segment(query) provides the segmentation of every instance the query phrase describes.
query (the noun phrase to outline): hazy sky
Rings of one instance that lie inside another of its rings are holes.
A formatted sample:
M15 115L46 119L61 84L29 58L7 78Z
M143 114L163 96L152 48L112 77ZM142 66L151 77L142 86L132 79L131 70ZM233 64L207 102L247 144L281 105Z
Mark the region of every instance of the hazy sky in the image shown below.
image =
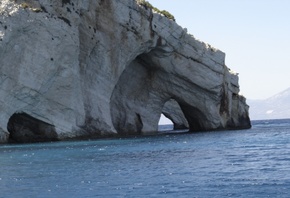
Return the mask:
M231 69L239 73L239 78L241 93L249 99L264 99L269 97L290 87L290 0L149 0L150 3L161 10L166 10L174 15L178 24L187 29L189 33L193 35L198 39L208 43L226 53L226 65Z

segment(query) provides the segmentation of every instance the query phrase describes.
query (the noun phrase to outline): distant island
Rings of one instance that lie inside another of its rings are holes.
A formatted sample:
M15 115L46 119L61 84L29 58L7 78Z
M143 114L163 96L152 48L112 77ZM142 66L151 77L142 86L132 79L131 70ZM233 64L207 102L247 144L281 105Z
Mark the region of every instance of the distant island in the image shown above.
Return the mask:
M276 119L281 119L290 118L290 88L287 89L267 99L261 100L247 100L250 106L250 116L252 120Z

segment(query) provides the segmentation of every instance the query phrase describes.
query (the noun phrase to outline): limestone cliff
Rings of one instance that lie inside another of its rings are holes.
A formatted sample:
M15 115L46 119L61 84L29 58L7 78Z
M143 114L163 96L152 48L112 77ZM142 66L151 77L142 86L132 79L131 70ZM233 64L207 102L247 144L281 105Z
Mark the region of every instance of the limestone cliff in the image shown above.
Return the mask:
M239 94L238 76L230 71L225 64L225 54L207 44L197 40L173 21L139 4L134 0L64 0L60 1L46 0L1 0L0 7L0 142L12 141L23 142L46 141L86 137L98 137L116 134L135 134L156 131L159 119L162 112L178 124L188 127L192 131L249 128L250 124L245 98Z

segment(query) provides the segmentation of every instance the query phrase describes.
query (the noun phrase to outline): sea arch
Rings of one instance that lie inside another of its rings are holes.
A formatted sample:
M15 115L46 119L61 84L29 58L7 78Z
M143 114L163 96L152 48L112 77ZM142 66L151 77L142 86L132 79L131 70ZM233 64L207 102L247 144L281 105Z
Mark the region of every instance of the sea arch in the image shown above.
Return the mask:
M186 79L182 79L182 75L176 75L175 65L163 60L175 60L176 54L170 46L158 46L150 51L142 53L139 55L126 66L119 79L113 91L110 101L111 116L113 125L117 132L124 135L145 133L157 131L159 119L162 113L172 120L176 129L181 129L189 128L190 130L197 131L206 129L206 122L208 119L205 114L195 102L198 100L193 97L199 97L197 93L193 94L192 88L196 88ZM179 94L183 92L190 96L185 99ZM181 115L183 120L179 121L176 118ZM174 104L173 106L167 104Z

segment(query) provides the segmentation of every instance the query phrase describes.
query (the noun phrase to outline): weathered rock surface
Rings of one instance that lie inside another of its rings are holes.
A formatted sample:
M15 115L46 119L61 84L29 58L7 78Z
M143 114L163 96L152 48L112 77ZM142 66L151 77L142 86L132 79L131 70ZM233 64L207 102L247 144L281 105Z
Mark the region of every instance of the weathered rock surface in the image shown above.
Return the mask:
M162 111L163 115L172 121L173 125L173 129L177 130L182 129L189 129L189 125L186 119L180 106L174 99L170 99L165 103L163 108Z
M238 76L228 70L224 62L225 54L209 45L197 40L174 22L165 17L137 4L135 0L68 0L57 1L45 0L1 0L0 7L0 142L12 140L18 142L46 141L86 137L98 137L115 134L135 134L156 131L161 112L167 113L173 121L178 115L162 106L168 101L175 101L178 105L176 111L186 119L184 125L192 131L245 128L251 127L244 97L239 95ZM175 121L179 124L185 121Z

